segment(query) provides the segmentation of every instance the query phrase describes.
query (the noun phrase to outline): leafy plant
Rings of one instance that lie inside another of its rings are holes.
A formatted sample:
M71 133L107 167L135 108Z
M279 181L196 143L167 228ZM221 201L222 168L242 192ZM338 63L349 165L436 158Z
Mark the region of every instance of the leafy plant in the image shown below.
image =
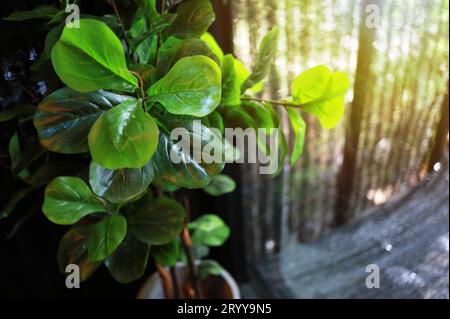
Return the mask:
M68 262L80 265L82 281L88 279L102 262L118 282L127 283L143 276L149 255L160 265L172 267L180 260L195 268L195 260L207 257L209 247L222 246L231 231L220 218L214 215L204 215L190 223L186 210L188 206L179 203L187 198L180 189L202 188L210 195L217 196L234 191L235 183L231 178L221 174L225 163L202 163L184 153L168 135L173 128L184 127L192 138L199 138L193 127L193 119L201 120L201 133L211 133L214 127L224 135L224 128L281 128L281 114L274 104L286 109L296 138L291 151L291 164L295 163L302 153L306 127L301 110L317 117L326 129L337 125L344 112L344 96L349 86L347 75L320 66L307 71L295 79L292 89L293 96L281 101L266 100L259 95L276 54L278 29L274 28L263 40L251 72L231 54L225 55L208 30L215 17L210 0L162 1L158 7L155 0L135 0L138 8L132 21L126 22L111 0L116 16L82 17L79 28L64 26L64 10L47 6L30 11L13 13L6 19L14 21L33 19L48 20L51 27L40 59L33 68L39 76L44 64L50 61L56 74L64 86L52 92L34 109L28 104L0 113L0 120L5 121L34 112L33 119L40 145L34 142L21 150L15 135L10 142L11 166L13 173L27 184L0 213L0 218L8 216L17 202L39 187L46 186L43 212L48 219L56 224L73 226L61 240L58 252L58 264L63 273ZM51 162L48 155L36 171L29 165L51 152L91 159L85 175L72 171L67 175L62 161ZM200 277L220 274L220 267L214 261L205 261L197 269ZM287 155L286 138L281 134L275 146L281 164ZM178 153L183 160L175 164L168 155L172 152ZM220 142L227 158L234 149ZM265 149L264 137L258 137L260 147ZM200 147L209 142L201 134Z

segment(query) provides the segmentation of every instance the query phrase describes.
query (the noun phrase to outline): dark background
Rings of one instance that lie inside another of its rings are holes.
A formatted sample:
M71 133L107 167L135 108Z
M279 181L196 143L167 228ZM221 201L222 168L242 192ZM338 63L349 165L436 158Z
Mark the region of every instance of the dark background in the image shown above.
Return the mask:
M150 260L146 274L139 280L127 285L116 283L105 267L101 266L89 280L81 284L81 289L66 289L65 278L57 269L56 254L60 238L67 231L66 227L56 225L48 221L40 210L43 199L43 188L29 196L17 206L9 218L0 220L0 298L51 298L96 297L101 298L116 297L134 298L142 284L154 270ZM4 110L18 104L29 103L36 105L46 92L42 83L33 79L29 68L40 55L47 31L35 20L21 22L10 22L0 19L0 110ZM190 191L192 216L207 213L215 213L221 215L232 229L231 237L224 246L212 250L210 257L217 260L239 280L244 280L244 254L241 240L242 222L240 207L239 188L233 194L217 198L210 197L201 191ZM13 178L9 170L8 142L16 130L21 144L25 146L28 140L35 132L30 120L25 125L15 119L0 123L0 207L4 207L13 194L25 186ZM54 4L58 1L27 1L2 0L0 6L0 17L5 17L15 10L28 10L43 4ZM80 1L81 13L98 15L113 12L104 1ZM218 40L224 44L224 50L229 53L232 49L228 36L221 35ZM229 165L224 172L237 178L236 166ZM221 30L216 24L212 30ZM12 237L11 234L15 228L18 229Z

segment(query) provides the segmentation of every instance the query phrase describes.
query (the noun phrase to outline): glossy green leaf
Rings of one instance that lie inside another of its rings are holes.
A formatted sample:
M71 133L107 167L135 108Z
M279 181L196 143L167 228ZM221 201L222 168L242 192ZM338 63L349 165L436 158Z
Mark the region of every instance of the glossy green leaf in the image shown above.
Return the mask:
M178 6L176 11L177 17L170 28L166 31L169 35L173 35L180 38L198 38L206 32L215 19L215 15L213 7L209 0L185 0Z
M226 241L230 234L230 229L224 222L221 218L216 215L208 214L202 216L198 218L193 222L189 223L188 227L192 232L192 243L195 245L220 246Z
M322 126L329 129L335 127L341 119L344 113L344 102L345 95L350 86L347 74L342 72L333 72L327 67L322 65L309 70L303 73L293 81L293 94L294 102L299 103L303 110L315 116L319 119Z
M37 130L40 141L45 148L54 152L69 154L85 152L89 150L88 141L88 135L91 128L94 123L101 114L115 106L127 100L134 100L133 98L115 94L102 90L89 93L79 93L67 87L54 92L47 97L40 103L34 116L34 124Z
M160 52L160 61L158 67L162 74L166 74L179 60L185 57L201 55L206 56L210 58L219 64L219 60L216 55L212 52L205 42L199 39L180 39L173 37L171 37L165 41L161 47Z
M176 128L185 128L190 142L190 147L182 147L178 140L171 140L169 135L165 131L160 131L158 147L152 160L155 168L155 177L170 184L186 188L202 188L209 184L212 177L219 174L224 169L223 148L222 139L209 129L198 122L194 123L192 120L178 119L172 119L168 125L169 130ZM198 160L205 158L205 155L216 155L213 150L220 150L220 154L218 154L218 161L212 160L212 161ZM211 148L212 152L206 152L207 147ZM177 161L172 161L172 157Z
M214 54L217 56L220 62L221 63L222 63L224 56L224 55L223 51L214 38L208 31L201 36L201 40L205 42L213 53Z
M176 240L164 245L153 245L151 248L150 253L157 263L164 267L170 267L176 265L180 254L180 244Z
M248 89L254 86L259 82L265 79L269 73L274 59L277 51L277 45L278 41L279 31L278 27L274 27L263 39L258 51L258 54L256 58L256 62L251 74L242 85L241 92L244 93Z
M50 19L54 16L59 13L58 9L52 6L46 5L42 5L31 10L25 11L16 11L12 13L6 18L4 18L5 20L12 21L16 21L18 22L33 19Z
M165 197L160 197L151 201L148 201L137 210L136 213L128 217L128 224L131 232L140 240L148 244L162 245L170 242L178 236L182 228L185 216L184 208L175 200Z
M53 65L56 72L59 77L66 85L79 92L89 92L101 89L109 89L127 92L134 92L138 86L137 78L132 75L128 70L126 64L125 55L120 41L109 27L104 23L97 20L89 19L80 19L80 28L69 28L66 26L59 41L54 45L51 55Z
M235 65L235 59L231 54L227 54L223 59L221 68L222 74L222 97L221 104L226 106L231 105L240 105L241 90L240 89L242 84L239 80L236 72Z
M105 264L109 271L116 281L125 284L127 284L139 278L144 274L146 267L149 254L149 245L146 244L138 240L133 236L129 234L122 243L110 257L105 260Z
M107 211L102 203L92 192L82 179L74 177L58 177L51 182L46 188L45 193L45 198L43 206L43 212L49 220L57 224L68 225L75 223L85 216L97 212L105 212Z
M291 155L290 164L294 165L299 158L303 152L304 143L306 135L306 124L300 114L299 110L292 107L288 107L287 110L288 116L295 136L294 145Z
M236 187L236 185L235 181L228 176L226 175L221 174L212 178L211 182L206 186L203 190L210 195L215 196L220 196L234 191Z
M26 105L18 105L0 112L0 122L3 122L8 121L22 115L31 115L35 111L35 107L34 106L25 104Z
M94 161L92 161L90 166L89 177L89 182L94 193L106 199L112 203L121 203L129 201L145 191L153 179L154 171L152 162L149 162L144 166L140 168L124 168L113 170L107 169L98 164Z
M157 146L158 136L158 129L154 120L151 116L144 112L141 106L141 101L136 101L128 100L101 115L90 130L88 138L91 155L95 162L108 169L129 168L138 168L142 167L149 162Z
M88 241L89 237L92 232L92 226L82 226L70 229L63 237L60 242L57 255L58 267L61 273L67 275L66 270L67 265L72 264L79 266L80 272L80 281L85 281L92 275L101 263L93 261L88 258Z
M180 59L166 75L152 86L147 92L152 102L160 102L169 113L181 115L190 115L200 117L205 116L213 112L220 102L221 98L221 73L217 64L209 58L204 56L194 56Z
M102 261L112 254L124 239L127 233L127 222L124 216L118 215L105 216L100 222L99 222L94 225L93 229L88 241L88 255L90 260L95 261Z

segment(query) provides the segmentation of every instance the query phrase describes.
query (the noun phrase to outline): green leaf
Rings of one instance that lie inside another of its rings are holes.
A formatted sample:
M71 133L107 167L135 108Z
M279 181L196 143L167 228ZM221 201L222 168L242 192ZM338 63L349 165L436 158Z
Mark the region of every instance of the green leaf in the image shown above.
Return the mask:
M273 118L273 114L262 105L256 102L245 101L240 105L220 107L220 111L223 117L224 121L226 127L241 128L244 130L251 127L257 134L257 143L261 150L267 153L269 145L266 142L266 136L270 134L270 129L277 128L277 126ZM263 134L261 135L259 129L263 129Z
M171 140L169 135L163 131L160 131L158 147L152 160L155 168L155 177L167 183L181 187L193 189L194 188L202 188L208 185L213 176L220 174L224 167L223 145L221 137L214 134L211 130L197 122L195 123L191 120L172 118L166 126L170 130L176 128L185 128L190 141L190 147L183 147L182 143L177 140ZM218 155L218 160L213 160L208 163L204 159L206 155ZM207 147L213 150L220 150L220 154L204 152ZM200 154L203 160L199 160ZM172 157L177 161L172 161Z
M186 0L179 5L176 11L177 17L170 28L166 31L169 35L173 35L179 38L198 38L206 32L215 19L215 15L213 7L209 0Z
M154 200L149 201L143 205L133 214L128 219L128 224L132 233L140 240L148 244L160 245L168 243L176 238L181 231L185 216L184 208L176 201L166 197L160 197Z
M161 47L160 52L161 58L158 67L162 74L166 74L179 60L185 57L191 56L195 56L199 55L206 56L210 58L219 64L219 60L215 54L210 50L206 43L201 40L197 39L180 39L173 37L171 37L165 41Z
M26 105L18 105L8 109L0 112L0 122L3 122L8 121L22 115L31 115L35 111L35 107L34 106L25 104Z
M105 212L107 211L102 203L92 192L82 179L74 177L58 177L51 182L46 188L45 193L45 198L43 206L43 212L49 220L57 224L68 225L75 223L85 216L97 212Z
M247 79L242 85L241 92L244 93L247 89L251 88L266 78L270 71L275 55L277 51L277 45L279 33L278 27L274 27L263 39L258 52L255 65L250 76Z
M180 254L180 244L176 240L164 245L153 245L151 248L150 253L157 263L164 267L170 267L176 265Z
M210 195L214 196L218 196L233 192L235 190L236 186L236 185L235 181L228 176L226 175L221 174L212 178L211 182L206 186L203 190Z
M307 71L303 73L293 81L293 94L294 102L300 104L303 110L315 116L319 119L322 126L328 129L334 128L340 121L344 113L344 102L345 95L350 86L347 74L342 72L332 72L328 67L321 65Z
M22 189L18 191L14 194L11 197L5 207L2 208L0 212L0 220L8 217L12 212L18 203L22 200L36 188L31 186L32 187L27 187Z
M218 57L220 64L222 63L224 56L224 55L223 51L214 38L208 31L201 36L201 40L205 42L213 53L214 54Z
M288 116L295 136L294 147L291 155L290 164L294 165L299 158L303 152L304 143L306 134L306 124L302 117L301 117L300 113L297 109L292 107L288 107L287 110Z
M18 164L20 160L21 156L21 152L20 145L17 133L15 133L11 138L9 143L8 146L8 151L10 156L11 164L10 166L11 170L14 170ZM29 177L29 173L27 169L24 169L17 174L20 178L24 179L28 177Z
M16 11L12 13L6 18L3 19L5 20L12 21L16 21L18 22L33 19L49 19L53 18L53 16L59 13L58 9L52 6L47 5L43 5L28 11Z
M51 55L53 65L56 72L59 77L66 85L79 92L86 92L95 91L101 89L109 89L127 92L134 92L138 86L138 80L127 69L125 55L120 41L109 27L104 23L97 20L89 19L80 19L80 28L69 28L66 26L59 41L54 45Z
M285 160L288 153L288 145L286 137L283 132L283 125L282 120L280 114L276 111L271 103L267 102L262 105L271 115L274 126L278 128L278 139L276 140L276 144L275 149L277 153L278 157L278 169L273 175L274 178L279 175L283 171L284 165Z
M88 240L88 251L89 259L93 261L102 261L112 254L124 239L127 233L127 222L124 216L119 215L105 216L101 221L95 224L93 231Z
M142 10L139 10L145 17L149 24L150 24L157 19L160 15L156 8L156 0L135 0L141 9Z
M108 169L129 168L138 168L142 167L149 162L157 146L158 136L158 129L154 119L151 116L144 112L141 106L141 101L136 101L128 100L115 107L101 115L90 130L88 138L91 155L95 162Z
M141 168L125 168L113 170L107 169L98 164L94 161L92 161L90 166L89 177L89 181L92 189L95 194L106 199L112 203L124 203L134 198L146 190L153 179L154 171L152 162L149 162Z
M222 117L219 111L215 110L217 111L215 111L208 115L207 120L208 118L209 123L208 127L217 129L222 133L220 134L224 134L225 127L224 126L224 122Z
M227 54L223 59L221 68L222 74L222 96L221 105L239 105L241 101L240 99L241 95L241 89L240 91L241 84L238 78L235 67L235 59L231 54Z
M153 85L147 92L150 97L150 101L159 102L164 106L167 111L173 114L202 117L207 115L214 111L219 104L221 99L221 73L217 64L209 58L204 56L194 56L181 58L164 77Z
M91 128L94 123L101 114L115 106L127 100L135 100L131 97L114 94L103 90L89 93L79 93L67 87L56 91L51 94L40 103L34 116L34 124L37 130L40 141L45 148L54 152L69 154L85 152L89 150L88 141L88 135Z
M144 274L146 267L149 254L149 246L146 244L138 240L133 236L129 234L122 243L110 257L106 259L104 263L115 280L121 283L126 284L140 278Z
M72 264L78 265L80 269L80 280L83 281L87 280L95 271L101 263L93 261L88 258L88 241L89 237L92 232L92 226L82 226L70 229L63 237L60 242L57 255L58 267L61 273L67 275L65 271L67 265Z
M189 223L188 227L192 232L192 242L194 245L221 246L226 240L230 236L230 231L229 227L225 224L221 218L216 215L208 214L200 217L193 222Z
M220 265L220 264L213 260L203 260L198 267L198 277L201 281L212 275L214 276L218 276L222 273L223 269Z
M236 59L234 61L234 68L236 75L236 79L239 84L239 88L241 88L245 81L249 78L250 74L250 73L243 63L240 60ZM254 86L250 88L248 89L254 93L258 93L261 92L264 88L264 80L262 80L254 85Z

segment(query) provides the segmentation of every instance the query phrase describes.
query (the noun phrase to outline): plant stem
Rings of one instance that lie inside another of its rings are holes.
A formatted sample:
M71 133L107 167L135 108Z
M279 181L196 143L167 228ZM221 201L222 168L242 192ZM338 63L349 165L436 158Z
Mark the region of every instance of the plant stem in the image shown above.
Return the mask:
M166 299L172 299L173 296L172 291L173 293L172 288L173 288L170 275L167 270L160 265L155 261L155 265L158 272L160 276L161 282L163 287L164 295Z
M243 97L240 99L246 101L250 101L263 102L261 103L267 102L273 104L279 105L287 107L292 107L301 108L302 106L303 105L288 102L276 100L267 99L250 97Z
M186 213L186 217L180 237L181 241L186 253L187 257L187 261L190 275L193 287L195 291L196 298L201 299L203 298L203 293L197 277L197 271L196 267L194 254L192 248L192 243L191 238L189 232L187 228L187 224L190 219L190 207L189 198L185 195L183 198Z
M122 32L126 43L127 43L128 49L129 51L130 42L127 36L126 31L119 13L116 5L115 0L110 0L109 2L111 5L114 11L120 26Z
M138 73L134 71L129 70L129 72L136 76L138 79L138 83L141 93L141 97L143 100L144 102L145 98L145 94L143 80L139 73Z
M171 268L170 266L170 273L172 281L172 284L174 296L175 299L180 299L182 295L179 285L178 278L175 265L174 267L173 265Z

